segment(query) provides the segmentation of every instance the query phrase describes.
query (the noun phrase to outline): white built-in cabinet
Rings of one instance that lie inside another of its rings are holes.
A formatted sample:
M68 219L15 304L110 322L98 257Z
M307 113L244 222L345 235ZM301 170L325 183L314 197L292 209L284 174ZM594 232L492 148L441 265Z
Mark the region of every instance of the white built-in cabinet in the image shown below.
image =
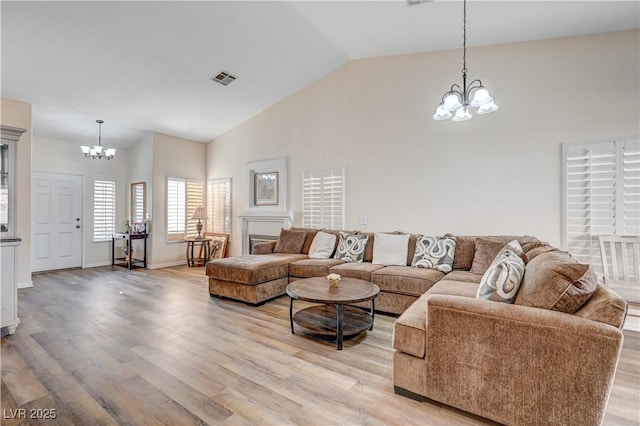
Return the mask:
M0 275L1 290L0 294L1 316L1 327L6 329L8 334L14 334L19 323L17 304L17 276L18 248L22 241L16 234L16 158L17 144L21 136L26 130L24 129L6 126L0 126L1 133L0 150L0 255L1 264Z

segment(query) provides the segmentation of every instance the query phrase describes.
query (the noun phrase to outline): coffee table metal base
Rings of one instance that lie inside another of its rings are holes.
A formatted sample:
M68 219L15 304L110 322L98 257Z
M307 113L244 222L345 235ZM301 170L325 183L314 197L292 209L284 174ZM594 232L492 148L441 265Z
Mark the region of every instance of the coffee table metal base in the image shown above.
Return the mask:
M294 335L294 323L311 333L316 335L327 336L336 336L336 344L337 350L342 350L344 337L354 336L366 330L372 330L373 326L375 307L373 298L371 301L371 308L369 312L359 308L342 304L331 304L314 306L300 310L294 314L293 311L293 297L290 301L290 315L291 331Z

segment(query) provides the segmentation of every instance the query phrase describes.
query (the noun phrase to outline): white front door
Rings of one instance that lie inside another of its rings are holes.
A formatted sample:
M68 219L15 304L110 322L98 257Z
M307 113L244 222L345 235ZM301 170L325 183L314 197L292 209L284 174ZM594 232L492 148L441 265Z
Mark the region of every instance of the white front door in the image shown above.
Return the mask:
M82 176L40 172L33 172L32 181L32 272L77 267L81 267L82 257L82 196L83 192L82 183Z

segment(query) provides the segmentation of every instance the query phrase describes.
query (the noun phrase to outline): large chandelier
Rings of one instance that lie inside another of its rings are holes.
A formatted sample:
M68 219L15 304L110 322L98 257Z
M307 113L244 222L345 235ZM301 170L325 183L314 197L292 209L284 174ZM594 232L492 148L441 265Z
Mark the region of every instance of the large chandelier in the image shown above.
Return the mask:
M467 86L466 49L466 0L464 0L463 13L463 66L462 70L463 82L462 86L455 84L444 94L438 107L433 117L434 120L445 120L453 117L453 121L463 121L471 119L472 115L469 112L469 106L474 107L479 107L477 114L487 114L495 111L499 108L494 102L488 91L479 79L473 80ZM473 100L468 101L473 91Z
M98 145L91 146L80 146L81 150L85 157L90 157L94 159L101 159L103 158L109 160L114 158L116 152L116 148L106 148L101 145L101 126L104 120L95 120L99 125L99 134Z

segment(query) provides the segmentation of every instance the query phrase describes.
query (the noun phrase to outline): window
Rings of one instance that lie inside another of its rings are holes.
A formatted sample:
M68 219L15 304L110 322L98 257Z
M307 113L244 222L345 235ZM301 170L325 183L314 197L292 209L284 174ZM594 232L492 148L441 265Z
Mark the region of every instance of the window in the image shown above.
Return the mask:
M231 234L231 178L223 178L221 179L213 179L208 181L207 196L207 212L209 219L207 229L212 232Z
M196 207L203 205L203 188L202 181L191 180L176 178L167 178L166 191L166 222L167 242L174 242L183 241L185 238L198 236L196 226L198 219L189 219Z
M93 241L111 241L112 235L115 231L116 183L114 180L94 180L94 184L93 193L94 197L93 204Z
M563 246L581 262L590 263L598 270L601 266L598 235L607 234L640 235L640 139L630 139L582 144L563 144L564 206L563 229Z
M302 221L304 227L336 229L343 229L344 221L344 168L336 168L334 169L316 170L303 172Z

